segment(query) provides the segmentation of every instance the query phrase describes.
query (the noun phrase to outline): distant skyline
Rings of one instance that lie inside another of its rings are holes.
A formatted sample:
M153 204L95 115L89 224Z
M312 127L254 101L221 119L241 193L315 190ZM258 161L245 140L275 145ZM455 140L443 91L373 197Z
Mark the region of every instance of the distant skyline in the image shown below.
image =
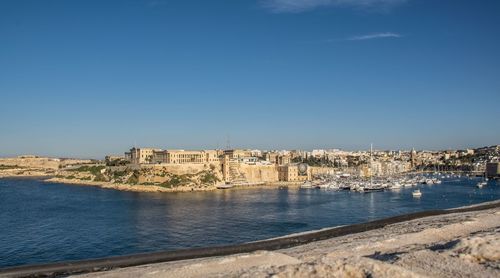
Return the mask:
M65 157L101 158L108 154L120 154L134 145L176 149L202 149L225 148L228 135L233 147L259 149L315 149L338 148L350 150L368 149L371 142L378 149L465 149L500 144L500 2L495 0L276 0L204 1L176 0L70 1L56 0L44 1L0 0L0 156L31 154Z

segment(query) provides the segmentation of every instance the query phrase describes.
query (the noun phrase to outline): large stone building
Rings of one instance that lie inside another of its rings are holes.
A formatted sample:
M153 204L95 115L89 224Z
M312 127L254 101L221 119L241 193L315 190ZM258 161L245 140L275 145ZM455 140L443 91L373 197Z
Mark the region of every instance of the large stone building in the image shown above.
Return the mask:
M500 162L492 162L486 164L486 176L489 178L500 178Z
M253 157L254 151L250 150L232 149L230 150L224 150L224 155L229 157L229 159L240 159L244 158Z
M288 165L277 166L278 173L278 177L279 181L293 182L310 180L311 178L311 172L310 167L304 166L304 164L286 164ZM305 167L303 168L301 170L301 167Z
M215 163L219 163L219 152L215 150L188 151L183 150L162 150L153 152L152 163L159 164L196 164Z
M152 163L154 151L161 151L161 149L149 148L139 148L133 147L129 152L125 152L125 159L131 163L134 164L139 164Z
M191 163L195 164L212 163L219 162L219 158L222 152L215 150L187 151L183 150L166 150L150 148L137 148L133 147L130 151L125 153L125 159L133 164L187 164Z

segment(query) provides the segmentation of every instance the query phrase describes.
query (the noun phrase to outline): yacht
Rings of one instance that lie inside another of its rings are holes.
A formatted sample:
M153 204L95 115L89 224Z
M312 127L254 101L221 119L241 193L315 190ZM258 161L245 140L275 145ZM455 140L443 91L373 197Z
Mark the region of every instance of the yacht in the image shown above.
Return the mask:
M419 189L417 189L413 191L412 194L413 197L418 198L422 196L422 194Z
M487 179L485 179L481 181L476 185L478 188L482 188L482 187L487 185L488 184Z
M390 188L393 189L399 189L403 186L398 182L394 182Z

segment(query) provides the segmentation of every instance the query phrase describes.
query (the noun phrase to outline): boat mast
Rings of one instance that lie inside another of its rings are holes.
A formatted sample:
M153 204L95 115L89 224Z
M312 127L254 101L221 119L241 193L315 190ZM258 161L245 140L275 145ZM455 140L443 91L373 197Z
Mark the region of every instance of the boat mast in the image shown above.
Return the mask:
M372 160L373 144L374 143L371 143L370 148L370 184L371 188L373 186L372 181L373 173Z

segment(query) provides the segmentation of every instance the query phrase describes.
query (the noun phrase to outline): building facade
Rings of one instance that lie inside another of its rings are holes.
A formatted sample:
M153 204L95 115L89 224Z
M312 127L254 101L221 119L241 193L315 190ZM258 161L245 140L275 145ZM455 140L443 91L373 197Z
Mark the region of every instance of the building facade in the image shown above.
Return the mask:
M152 163L153 157L154 152L159 151L161 151L161 149L149 148L137 148L133 147L129 152L125 152L125 159L131 163L134 164L139 164Z
M216 163L220 161L219 156L219 152L215 150L188 151L183 150L161 150L153 152L152 163L159 164L165 163L166 164L197 164L212 163Z
M311 174L310 167L306 168L305 172L299 170L299 164L289 164L287 165L277 166L278 173L278 177L279 181L292 182L296 182L310 180L311 178Z
M500 178L500 162L491 162L486 164L486 176L489 178Z

